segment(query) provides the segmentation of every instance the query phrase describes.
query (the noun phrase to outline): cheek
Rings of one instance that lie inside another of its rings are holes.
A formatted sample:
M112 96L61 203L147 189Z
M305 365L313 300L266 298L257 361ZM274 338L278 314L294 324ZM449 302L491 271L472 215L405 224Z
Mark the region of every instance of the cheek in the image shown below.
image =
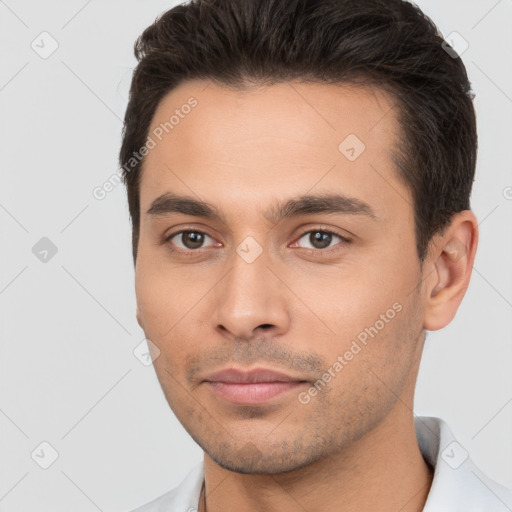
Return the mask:
M378 322L377 327L381 329L382 322L388 323L394 319L408 292L412 287L407 276L400 275L400 279L408 279L401 282L396 277L397 271L381 272L375 266L364 269L354 266L341 266L322 273L306 272L287 276L288 282L293 283L293 290L296 298L290 296L290 300L300 306L300 313L296 312L296 323L310 329L310 334L316 333L316 337L327 335L325 341L332 345L333 349L338 350L350 340Z
M374 311L361 313L362 320L347 326L346 335L340 335L337 342L329 345L330 355L323 358L330 361L328 371L336 376L332 379L325 400L338 403L342 416L357 416L361 410L379 415L390 409L393 403L401 394L411 370L418 341L417 337L421 326L417 304L410 302L398 305L395 301L395 308L388 309L376 307ZM341 321L338 328L344 329ZM346 326L352 320L347 318Z
M159 265L156 259L142 258L138 261L135 276L135 286L138 309L144 326L144 333L153 343L157 345L163 356L155 360L154 364L157 371L163 366L170 367L181 366L184 359L197 342L204 339L204 302L204 298L211 286L209 280L191 275L191 270L171 268L168 262L164 265Z
M360 381L371 367L385 372L391 378L395 368L408 367L415 345L414 334L421 326L420 312L416 304L411 303L412 296L411 291L418 280L412 264L409 271L401 272L380 260L387 271L375 265L357 273L340 271L337 275L333 273L329 279L318 280L312 277L303 278L301 287L297 288L297 295L310 305L312 310L322 321L310 314L305 318L296 319L309 334L299 338L304 345L302 349L315 351L331 367L341 356L343 369L336 381L335 387L344 382ZM320 335L318 328L328 335ZM317 342L312 344L311 340L316 338ZM321 283L322 287L312 286Z
M176 317L180 314L183 292L176 293L180 290L179 283L174 282L172 275L154 259L147 258L143 253L138 256L135 277L135 289L138 309L142 318L145 333L148 338L154 337L159 338L165 335L176 321Z

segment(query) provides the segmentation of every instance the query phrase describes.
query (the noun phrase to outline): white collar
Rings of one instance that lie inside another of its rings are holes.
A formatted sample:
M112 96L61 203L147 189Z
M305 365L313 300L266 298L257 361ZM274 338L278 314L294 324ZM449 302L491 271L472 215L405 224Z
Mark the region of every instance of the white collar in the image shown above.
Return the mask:
M424 458L435 470L433 482L424 507L423 512L512 512L512 490L504 487L490 479L475 466L467 451L456 439L445 421L435 417L415 417L415 427L419 448Z

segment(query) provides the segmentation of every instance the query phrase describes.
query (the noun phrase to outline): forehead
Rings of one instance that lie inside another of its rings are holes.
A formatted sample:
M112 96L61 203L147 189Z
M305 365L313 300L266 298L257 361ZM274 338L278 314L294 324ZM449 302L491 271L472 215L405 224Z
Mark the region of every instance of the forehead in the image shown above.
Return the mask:
M397 109L392 97L380 89L343 84L335 85L291 82L236 90L207 81L196 80L183 83L164 97L156 109L148 133L155 144L144 161L141 183L141 207L143 211L158 194L174 191L203 197L222 192L222 200L261 200L269 195L302 194L318 185L325 190L341 186L350 196L356 191L371 198L377 184L382 189L382 180L394 181L395 192L386 189L382 195L392 197L402 185L397 182L391 154L400 129L396 116ZM402 195L409 193L402 189Z
M387 143L399 129L396 118L395 101L388 93L375 87L347 84L333 85L322 83L308 83L288 82L267 86L249 86L241 90L219 85L210 81L192 80L183 83L165 96L155 110L149 132L166 141L150 154L156 158L174 143L194 145L201 154L210 151L212 146L238 149L256 138L285 138L317 147L330 147L350 132L375 148L378 141ZM173 151L181 149L174 146Z

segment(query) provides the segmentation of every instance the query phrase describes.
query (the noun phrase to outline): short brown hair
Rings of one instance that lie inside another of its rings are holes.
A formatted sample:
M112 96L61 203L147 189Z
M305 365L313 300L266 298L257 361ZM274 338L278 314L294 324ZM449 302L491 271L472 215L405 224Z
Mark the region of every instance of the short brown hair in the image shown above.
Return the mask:
M431 237L449 224L453 214L470 208L470 197L476 164L477 142L476 123L471 86L462 60L446 44L432 21L415 5L403 0L192 0L162 13L135 42L135 53L138 63L133 75L124 123L119 159L127 189L132 228L133 257L136 261L140 219L139 188L143 159L135 161L130 169L126 164L145 143L153 116L163 96L188 79L207 79L226 87L243 88L253 84L263 85L294 80L335 84L354 83L379 87L391 94L396 103L401 130L399 148L393 155L399 177L410 189L414 203L416 245L419 259L423 262Z

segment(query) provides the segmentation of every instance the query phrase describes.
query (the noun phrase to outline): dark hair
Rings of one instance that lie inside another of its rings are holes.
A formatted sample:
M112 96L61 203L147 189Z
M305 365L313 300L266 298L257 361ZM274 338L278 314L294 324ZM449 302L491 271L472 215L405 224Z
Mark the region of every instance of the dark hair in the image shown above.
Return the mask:
M119 160L127 190L132 226L133 256L136 260L140 224L139 186L144 159L132 157L144 146L155 110L164 96L189 78L210 80L223 86L242 89L254 85L269 85L293 80L331 84L354 83L381 88L389 93L398 107L395 111L401 127L398 148L392 155L400 178L412 192L418 257L423 263L431 237L447 226L453 214L470 208L469 200L475 171L477 146L476 122L471 87L463 62L445 42L433 22L416 6L403 0L193 0L175 7L160 15L135 42L135 56L139 62L134 71L124 123Z

